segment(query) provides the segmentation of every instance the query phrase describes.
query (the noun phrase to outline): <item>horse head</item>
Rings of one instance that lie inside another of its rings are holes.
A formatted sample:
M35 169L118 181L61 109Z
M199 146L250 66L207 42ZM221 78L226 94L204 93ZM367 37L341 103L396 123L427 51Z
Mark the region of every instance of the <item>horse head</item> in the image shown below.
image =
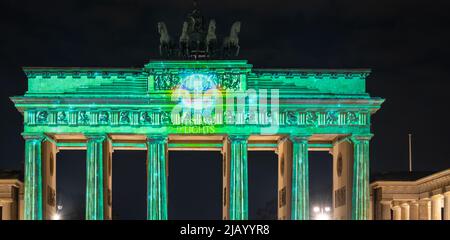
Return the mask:
M187 31L188 33L188 24L187 22L183 22L182 32L180 36L180 42L187 42L189 38Z
M210 20L208 28L208 34L215 34L216 27L216 23L214 19Z
M206 39L208 43L213 40L216 40L216 33L215 35L216 28L216 24L215 20L210 20L209 26L208 27L208 31Z
M166 25L164 22L158 22L158 32L160 35L160 42L163 43L169 43L170 39Z
M167 29L165 23L163 22L158 22L157 27L158 25L158 33L161 35L165 34L166 32L167 34Z
M231 28L230 34L231 36L235 36L238 35L239 31L240 33L241 22L237 21L238 22L234 22Z

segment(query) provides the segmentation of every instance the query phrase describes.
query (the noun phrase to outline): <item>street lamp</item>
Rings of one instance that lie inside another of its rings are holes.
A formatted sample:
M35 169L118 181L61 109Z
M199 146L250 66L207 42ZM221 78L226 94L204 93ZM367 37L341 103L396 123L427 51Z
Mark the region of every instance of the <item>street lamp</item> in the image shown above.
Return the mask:
M315 220L330 220L330 216L331 208L327 206L326 207L322 207L316 206L313 209L314 214L315 212Z
M52 220L60 220L61 218L60 214L56 213L52 216Z
M61 220L61 216L60 212L62 209L63 208L62 205L57 205L57 210L55 214L53 214L52 219L53 220Z

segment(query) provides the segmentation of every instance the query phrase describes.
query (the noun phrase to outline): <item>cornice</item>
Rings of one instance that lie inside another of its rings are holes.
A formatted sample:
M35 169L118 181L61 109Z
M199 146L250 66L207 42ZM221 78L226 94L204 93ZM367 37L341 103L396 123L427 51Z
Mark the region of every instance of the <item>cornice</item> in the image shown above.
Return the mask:
M329 78L333 79L342 78L348 79L357 78L364 79L371 74L371 69L253 69L249 77L255 77L286 78L309 78L311 77L319 79L324 78Z
M118 78L123 78L131 76L133 77L137 77L143 74L143 71L141 69L129 68L94 68L60 67L24 67L23 70L28 78L37 78L35 77L49 78L53 77L60 78L64 78L69 77L78 78L82 77L93 78L100 77L105 78L109 78L114 76Z

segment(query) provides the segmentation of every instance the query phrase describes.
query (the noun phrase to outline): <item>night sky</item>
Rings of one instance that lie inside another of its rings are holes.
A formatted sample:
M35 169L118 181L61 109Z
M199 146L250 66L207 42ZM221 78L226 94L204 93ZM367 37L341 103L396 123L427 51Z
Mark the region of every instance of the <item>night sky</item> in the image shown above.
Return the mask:
M242 22L240 37L240 59L246 59L256 68L272 67L289 68L372 68L372 73L367 81L367 90L373 96L385 98L385 102L372 119L372 130L375 135L371 142L371 173L408 170L408 132L413 134L413 169L417 171L434 171L450 168L450 149L448 115L449 108L450 52L450 37L448 24L450 18L448 1L376 0L328 0L286 1L248 0L205 1L198 3L205 18L215 18L219 39L228 34L231 24L238 20ZM142 0L39 1L1 0L0 8L0 130L2 134L0 148L0 169L19 169L23 166L24 142L21 136L23 119L8 97L22 95L26 90L26 78L21 66L50 67L141 67L151 59L157 59L159 39L156 25L158 21L165 21L171 35L179 35L183 21L192 8L191 0L146 1ZM169 219L219 219L221 215L221 154L214 152L171 152L169 163ZM116 151L113 160L113 215L118 219L145 218L145 151L130 152ZM276 154L268 152L250 152L249 157L249 188L250 218L275 218L273 210L276 205ZM58 153L58 202L63 205L63 217L77 219L83 216L85 173L85 151L64 152ZM331 156L327 153L311 153L311 203L331 204Z

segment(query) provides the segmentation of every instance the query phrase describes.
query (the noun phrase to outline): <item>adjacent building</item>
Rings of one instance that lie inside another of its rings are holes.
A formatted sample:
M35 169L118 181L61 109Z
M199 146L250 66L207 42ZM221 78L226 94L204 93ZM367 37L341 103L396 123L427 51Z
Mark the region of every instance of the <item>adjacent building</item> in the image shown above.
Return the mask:
M0 171L0 220L17 220L22 219L23 213L23 197L24 195L22 178L20 172L16 171L7 171L3 170L5 171Z
M450 220L450 168L443 171L433 173L415 172L392 173L379 175L375 177L370 186L371 190L371 207L372 219L379 220Z

